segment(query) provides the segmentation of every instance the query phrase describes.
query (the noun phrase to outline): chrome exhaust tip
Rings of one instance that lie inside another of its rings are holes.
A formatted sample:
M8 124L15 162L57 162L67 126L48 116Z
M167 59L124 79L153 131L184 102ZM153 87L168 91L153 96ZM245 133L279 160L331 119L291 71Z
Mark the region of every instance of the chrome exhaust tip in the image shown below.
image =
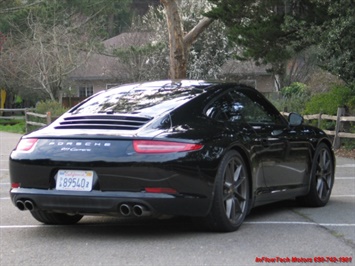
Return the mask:
M17 200L16 202L16 206L19 210L23 211L27 209L26 208L24 202L20 200Z
M151 215L151 211L150 211L145 207L141 205L134 205L133 208L133 214L138 217L146 216L150 216Z
M25 208L30 211L34 210L35 207L33 202L29 200L26 200L24 203Z
M128 216L131 215L131 207L129 205L125 204L121 204L119 208L120 213L124 216Z

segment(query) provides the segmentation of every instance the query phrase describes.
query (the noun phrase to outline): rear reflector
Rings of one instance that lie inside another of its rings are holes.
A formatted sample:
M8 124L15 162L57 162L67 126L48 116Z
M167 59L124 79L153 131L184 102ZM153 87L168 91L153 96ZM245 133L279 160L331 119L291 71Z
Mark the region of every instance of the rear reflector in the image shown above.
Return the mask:
M34 138L32 139L21 139L16 148L16 150L21 151L29 151L34 147L38 140L39 139Z
M20 183L12 183L11 186L11 188L19 188L20 187Z
M176 190L171 188L155 187L146 187L145 190L146 192L151 193L163 193L172 194L176 194L177 192Z
M134 140L133 143L134 150L138 153L168 153L179 152L194 151L199 150L204 146L200 144L195 144L176 142L161 141L143 140Z

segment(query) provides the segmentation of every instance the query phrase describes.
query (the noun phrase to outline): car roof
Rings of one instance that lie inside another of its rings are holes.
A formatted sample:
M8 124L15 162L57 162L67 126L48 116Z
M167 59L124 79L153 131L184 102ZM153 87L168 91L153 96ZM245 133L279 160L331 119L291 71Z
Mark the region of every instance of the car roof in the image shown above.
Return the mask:
M120 88L125 87L134 89L145 88L170 88L177 87L186 88L190 87L201 88L207 88L214 85L222 84L224 82L216 81L196 80L182 79L179 79L175 80L169 80L149 81L143 82L119 85L112 88Z

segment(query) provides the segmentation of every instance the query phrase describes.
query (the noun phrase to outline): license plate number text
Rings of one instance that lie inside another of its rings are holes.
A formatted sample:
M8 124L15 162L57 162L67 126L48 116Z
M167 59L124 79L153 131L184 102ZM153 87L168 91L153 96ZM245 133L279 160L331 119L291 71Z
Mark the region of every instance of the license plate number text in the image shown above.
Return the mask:
M91 191L92 189L93 175L93 171L89 171L69 170L59 170L57 177L56 188L58 190L80 191Z

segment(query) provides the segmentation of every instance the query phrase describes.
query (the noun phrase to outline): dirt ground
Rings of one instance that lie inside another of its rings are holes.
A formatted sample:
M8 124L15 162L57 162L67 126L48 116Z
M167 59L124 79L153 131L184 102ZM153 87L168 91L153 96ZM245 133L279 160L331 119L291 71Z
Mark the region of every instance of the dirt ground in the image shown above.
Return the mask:
M342 157L351 158L355 159L355 149L350 150L342 149L337 149L339 150L335 150L335 154L338 156Z

